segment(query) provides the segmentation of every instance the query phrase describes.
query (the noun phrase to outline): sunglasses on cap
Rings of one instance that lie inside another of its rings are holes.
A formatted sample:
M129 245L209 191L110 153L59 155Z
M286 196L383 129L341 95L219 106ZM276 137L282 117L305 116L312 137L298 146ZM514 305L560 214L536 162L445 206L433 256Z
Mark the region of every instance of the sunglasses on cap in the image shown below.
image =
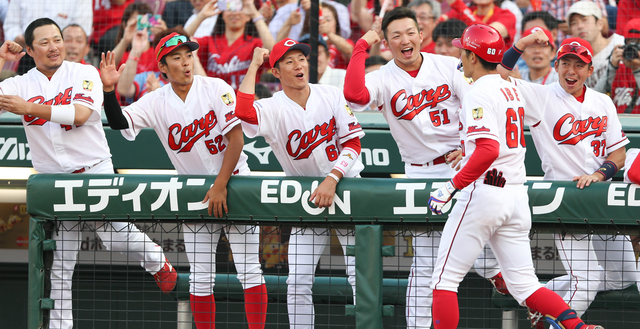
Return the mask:
M183 35L176 35L165 42L160 48L157 54L156 53L157 57L162 51L164 49L168 47L172 47L184 43L188 41L187 37Z
M588 48L584 46L572 44L566 44L561 46L558 50L557 57L559 58L568 53L575 54L580 57L583 58L587 58L591 59L592 55Z

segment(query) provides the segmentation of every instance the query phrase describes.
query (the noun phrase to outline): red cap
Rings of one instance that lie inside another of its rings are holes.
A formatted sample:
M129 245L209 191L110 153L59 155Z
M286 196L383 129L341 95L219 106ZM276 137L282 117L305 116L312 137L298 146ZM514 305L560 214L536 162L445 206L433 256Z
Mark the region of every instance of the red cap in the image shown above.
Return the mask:
M577 37L573 37L564 40L558 49L557 58L559 60L563 57L567 55L572 55L576 56L586 63L591 63L593 55L593 50L589 42L581 38Z
M186 36L174 32L162 38L158 43L155 49L157 62L160 62L163 57L171 52L175 49L182 46L188 46L192 52L199 48L199 44L195 42L189 40ZM167 46L167 43L172 44ZM176 37L176 39L172 38Z
M269 62L272 68L276 66L275 65L288 51L295 50L301 50L305 56L308 56L311 51L311 47L307 44L303 43L299 43L294 40L289 38L285 38L273 46L272 50L269 57Z
M640 18L636 18L627 22L625 28L624 33L624 37L627 38L636 38L640 39Z
M465 29L461 37L452 41L453 45L459 48L465 49L474 53L481 58L490 63L500 63L502 59L505 44L503 39L499 32L494 28L488 25L480 24L475 24Z
M525 37L534 33L540 30L542 30L547 36L549 40L549 44L553 47L555 42L555 40L553 37L553 36L550 31L539 26L536 26L532 28L527 30L523 33L522 37Z

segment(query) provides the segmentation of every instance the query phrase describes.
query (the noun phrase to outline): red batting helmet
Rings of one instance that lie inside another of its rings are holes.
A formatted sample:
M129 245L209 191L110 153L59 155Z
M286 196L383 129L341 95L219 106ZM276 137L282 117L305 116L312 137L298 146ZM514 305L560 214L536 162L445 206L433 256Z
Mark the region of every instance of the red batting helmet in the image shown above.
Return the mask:
M474 53L481 58L490 63L500 63L502 59L505 45L503 38L497 30L490 26L482 24L474 24L474 25L467 27L460 38L452 41L453 45L459 48L465 49Z

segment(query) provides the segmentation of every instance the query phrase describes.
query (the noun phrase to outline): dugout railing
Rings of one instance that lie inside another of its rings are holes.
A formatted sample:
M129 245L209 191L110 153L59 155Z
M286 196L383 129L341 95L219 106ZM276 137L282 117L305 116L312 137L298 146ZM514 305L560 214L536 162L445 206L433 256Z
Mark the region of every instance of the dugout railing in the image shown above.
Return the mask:
M27 184L27 205L30 216L28 329L43 328L45 311L53 307L54 301L45 297L45 274L47 267L42 254L56 248L56 243L47 232L55 229L60 221L151 221L160 226L164 223L175 226L179 220L192 219L268 225L305 225L311 227L355 227L356 245L346 251L356 256L356 306L350 306L346 297L346 312L355 315L355 328L375 329L383 327L382 316L394 314L394 305L383 305L383 297L396 294L396 301L404 298L397 287L389 291L389 286L407 285L400 280L383 281L383 256L394 254L393 246L383 246L383 231L390 228L402 228L408 225L428 231L441 227L446 220L446 214L438 217L427 210L428 193L442 185L443 181L406 179L345 179L339 184L333 206L326 209L318 209L307 201L312 189L320 182L318 178L231 177L228 188L229 217L225 219L216 219L206 215L206 209L194 209L216 177L208 176L129 175L40 175L32 175ZM572 182L537 182L527 182L535 232L583 232L616 236L640 234L640 220L638 214L640 199L639 185L615 182L599 183L580 191ZM282 295L282 283L269 293ZM271 277L267 279L282 282L283 278ZM349 289L343 282L340 289Z

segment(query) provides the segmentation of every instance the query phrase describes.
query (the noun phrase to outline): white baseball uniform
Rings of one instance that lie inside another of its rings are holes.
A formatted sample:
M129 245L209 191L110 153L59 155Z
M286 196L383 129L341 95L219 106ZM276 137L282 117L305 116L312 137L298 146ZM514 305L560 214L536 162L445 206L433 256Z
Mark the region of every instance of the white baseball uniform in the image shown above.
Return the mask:
M340 89L327 85L310 84L310 94L305 109L299 106L282 91L276 92L273 97L253 102L259 125L253 125L243 122L243 126L248 137L263 136L269 144L287 176L301 176L326 177L332 170L342 149L342 144L346 141L364 136L361 126L351 112ZM290 328L300 329L314 327L314 309L311 290L314 280L317 264L326 246L330 241L329 231L323 234L314 233L312 229L294 227L291 231L288 254L289 263L288 290L287 294ZM352 230L336 230L345 255L347 245L355 245L355 240ZM355 299L355 257L345 256L345 263L347 268L348 280L352 286ZM357 162L344 177L357 177L364 167L361 162Z
M636 148L634 148L627 150L627 152L625 163L624 182L629 183L633 183L629 178L629 171L637 157L640 153L640 149ZM639 284L639 288L640 290L640 286Z
M545 180L558 180L571 181L576 176L593 174L605 162L610 153L625 146L629 142L623 131L613 103L607 95L599 93L589 88L585 89L584 102L580 103L557 83L545 86L514 80L527 102L527 116L531 116L534 123L530 128L542 165ZM569 275L552 280L546 286L559 293L570 306L581 316L595 297L599 290L623 289L636 282L637 278L633 249L628 237L592 236L591 240L585 235L570 234L565 238L558 234L556 238L556 244L564 266Z
M17 95L29 102L40 104L55 105L79 104L94 111L85 125L62 125L32 116L23 116L22 121L30 147L34 169L41 173L96 173L113 174L114 170L100 115L103 98L102 85L98 72L94 67L65 61L50 79L35 68L23 75L7 79L0 83L0 91L5 95ZM69 328L73 327L72 308L72 277L82 236L80 223L76 221L63 221L55 237L57 245L51 270L51 298L55 300L55 309L50 311L49 328ZM133 225L125 222L95 223L82 223L97 227L95 231L107 249L121 252L141 262L141 266L153 275L164 266L165 259L161 249ZM0 114L7 111L0 109Z
M481 176L458 193L458 198L445 225L433 275L432 288L456 292L459 285L484 247L488 242L500 265L504 279L511 294L522 305L531 294L541 287L536 276L531 257L528 234L531 226L531 215L529 210L527 189L524 185L526 172L524 165L525 150L523 128L525 102L516 87L496 74L483 76L474 83L471 90L465 95L460 116L461 135L464 155L462 166L466 165L476 148L476 140L482 138L491 139L499 142L499 155L489 168L501 172L507 183L502 188L484 183L485 175Z
M241 122L234 114L236 104L234 91L228 84L217 78L196 76L184 102L174 91L170 84L144 96L138 101L122 110L130 128L121 131L127 140L133 140L143 128L153 128L157 134L178 173L182 175L217 175L222 165L228 143L226 134ZM191 265L190 286L190 293L196 296L212 296L215 282L215 256L222 224L218 223L205 224L186 224L188 229L184 230L185 248ZM239 280L245 290L264 283L259 257L259 231L256 226L246 225L234 225L225 229L234 258ZM247 155L242 152L233 174L248 175ZM203 203L201 209L206 209L209 203Z
M440 159L435 165L434 160L442 157L448 152L460 147L458 109L460 108L461 98L470 90L471 85L457 68L459 60L452 57L422 53L423 61L419 71L415 78L396 65L394 61L390 61L379 70L366 74L365 83L370 95L370 102L364 105L349 103L355 111L367 110L371 104L378 107L389 124L391 133L396 142L405 165L405 173L410 178L421 178L440 179L453 177L456 171ZM441 232L413 232L414 257L409 278L406 299L406 319L408 328L429 328L431 324L431 307L432 301L431 278L439 244ZM491 251L487 249L486 257L481 256L476 264L476 271L484 277L491 278L499 273L499 269Z

